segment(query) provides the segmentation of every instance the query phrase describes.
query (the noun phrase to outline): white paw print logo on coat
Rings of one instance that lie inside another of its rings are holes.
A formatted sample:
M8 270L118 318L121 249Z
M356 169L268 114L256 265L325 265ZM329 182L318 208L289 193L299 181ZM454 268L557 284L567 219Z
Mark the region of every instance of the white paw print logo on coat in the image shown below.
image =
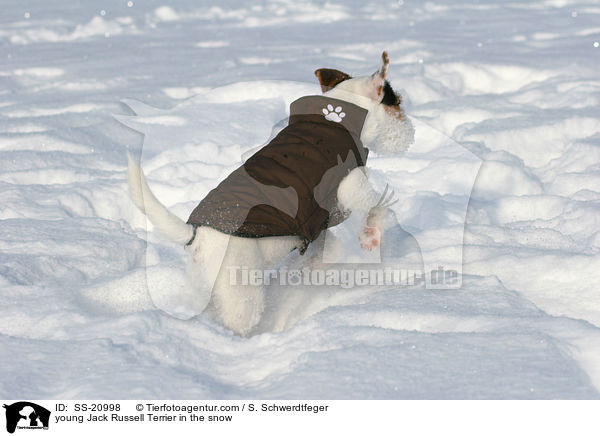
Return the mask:
M334 109L332 105L328 103L327 107L322 109L324 115L327 120L339 123L340 122L342 122L342 118L343 118L347 115L343 112L342 111L342 107L338 106Z

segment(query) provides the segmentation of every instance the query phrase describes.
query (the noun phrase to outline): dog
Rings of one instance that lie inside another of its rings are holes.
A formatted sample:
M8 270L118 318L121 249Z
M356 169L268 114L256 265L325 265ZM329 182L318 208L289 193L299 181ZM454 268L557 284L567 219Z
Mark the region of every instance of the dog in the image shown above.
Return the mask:
M389 212L390 198L379 194L371 187L365 167L370 149L378 154L403 152L413 142L414 129L401 108L401 96L395 92L386 78L389 62L388 54L383 51L379 68L370 76L354 77L335 69L323 68L315 70L323 95L302 97L291 104L289 123L265 146L255 153L204 198L185 222L168 211L151 192L139 164L129 154L128 179L131 199L160 232L174 243L184 246L189 255L186 270L190 285L200 292L212 292L209 305L225 327L240 335L247 335L259 322L265 306L264 284L242 284L232 280L232 270L241 267L262 271L280 263L295 249L302 254L323 231L344 221L350 213L360 213L364 224L357 241L365 251L380 245Z

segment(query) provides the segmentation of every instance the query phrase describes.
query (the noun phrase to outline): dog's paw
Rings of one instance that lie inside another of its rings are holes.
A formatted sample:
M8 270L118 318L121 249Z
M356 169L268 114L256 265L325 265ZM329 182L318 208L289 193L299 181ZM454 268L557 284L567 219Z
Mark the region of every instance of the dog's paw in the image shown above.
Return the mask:
M334 109L332 105L328 103L327 107L322 109L322 111L324 115L327 120L339 123L343 121L341 120L347 115L343 112L342 111L342 107L338 106Z
M381 236L381 231L377 227L373 227L365 226L359 236L360 245L362 249L366 251L370 251L380 246Z

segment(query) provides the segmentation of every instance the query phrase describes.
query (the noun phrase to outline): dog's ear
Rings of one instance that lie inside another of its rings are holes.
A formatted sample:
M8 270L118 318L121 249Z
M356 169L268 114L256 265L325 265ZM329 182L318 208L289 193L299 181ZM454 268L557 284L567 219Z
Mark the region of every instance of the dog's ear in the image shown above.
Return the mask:
M379 75L381 78L381 80L385 80L386 75L389 64L389 57L386 51L382 51L381 63L379 69L373 74L375 75Z
M384 95L384 88L386 84L386 80L385 80L389 63L389 57L386 51L383 51L381 58L381 62L379 67L377 71L371 75L371 84L372 88L370 92L373 99L381 101Z
M322 68L317 70L313 73L317 76L323 93L334 87L338 84L343 81L352 78L347 74L335 69L330 69Z

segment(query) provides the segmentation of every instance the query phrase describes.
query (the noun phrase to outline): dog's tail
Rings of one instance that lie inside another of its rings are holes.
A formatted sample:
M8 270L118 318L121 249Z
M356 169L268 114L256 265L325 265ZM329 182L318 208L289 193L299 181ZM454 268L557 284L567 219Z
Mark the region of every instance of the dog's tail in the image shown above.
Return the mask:
M140 166L129 153L128 156L128 178L130 194L134 203L150 220L160 233L175 243L183 245L189 242L192 238L194 234L194 227L188 224L173 214L162 204L158 200L151 191L147 183L146 179Z

